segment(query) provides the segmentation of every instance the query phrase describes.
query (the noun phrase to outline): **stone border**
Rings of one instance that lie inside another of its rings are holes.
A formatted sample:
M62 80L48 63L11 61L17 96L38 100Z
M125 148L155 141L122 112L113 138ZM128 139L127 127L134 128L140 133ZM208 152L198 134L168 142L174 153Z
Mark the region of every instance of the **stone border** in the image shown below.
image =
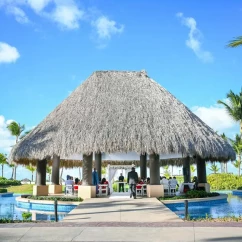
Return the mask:
M242 227L242 223L240 222L209 222L205 221L201 222L194 222L184 221L183 223L179 222L114 222L80 222L54 222L46 221L47 222L40 221L42 222L35 221L37 222L15 223L6 223L0 224L0 228L11 228L32 227L66 227L64 228L71 227L126 227L130 228L131 227L227 227Z
M211 197L201 198L185 199L168 200L161 200L159 201L163 203L164 204L169 204L180 203L184 203L185 200L188 200L188 202L200 202L213 201L227 199L228 195L226 194L220 194L219 196Z
M37 200L25 198L18 197L17 196L16 201L26 203L44 204L46 204L53 205L54 203L54 201L52 200ZM60 205L78 205L82 203L83 202L79 202L63 201L58 201L56 202Z
M0 197L14 197L13 196L14 193L13 192L9 192L5 193L0 193ZM8 196L6 196L6 195L7 195Z

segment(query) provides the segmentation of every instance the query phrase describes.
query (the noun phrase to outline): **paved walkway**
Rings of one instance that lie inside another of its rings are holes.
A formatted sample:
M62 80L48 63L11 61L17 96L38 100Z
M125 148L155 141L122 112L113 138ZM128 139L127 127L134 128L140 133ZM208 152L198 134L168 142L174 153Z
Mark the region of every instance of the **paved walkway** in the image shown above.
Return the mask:
M63 220L63 222L165 222L183 222L175 213L169 210L166 206L161 203L155 198L144 198L130 199L120 197L120 199L114 198L116 199L102 198L88 199L83 202L69 213Z
M242 241L242 227L212 227L206 223L206 227L197 227L190 223L190 225L182 227L178 225L177 227L172 226L146 227L141 226L137 227L109 227L98 225L100 226L89 227L84 225L72 223L56 223L59 225L55 227L55 223L44 223L40 224L0 225L0 242L29 242L56 241L60 242L65 241L96 241L100 242L109 241L122 242L120 241L135 242L139 241L152 242L209 242L207 241L216 242L237 242ZM185 223L177 223L181 225L185 225ZM174 222L170 224L174 224Z

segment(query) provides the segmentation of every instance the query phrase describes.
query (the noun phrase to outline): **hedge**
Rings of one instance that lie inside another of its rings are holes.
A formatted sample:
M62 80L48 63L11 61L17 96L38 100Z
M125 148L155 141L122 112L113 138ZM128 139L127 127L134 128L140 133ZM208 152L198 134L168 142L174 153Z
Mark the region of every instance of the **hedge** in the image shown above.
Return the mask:
M14 186L21 185L21 181L15 180L0 180L0 186L11 186L9 185Z
M207 177L207 181L210 185L210 188L213 190L232 190L242 186L242 176L235 175L231 174L221 173L223 174L211 174Z
M36 200L48 200L55 201L53 200L62 201L77 202L82 202L83 200L82 198L78 197L63 197L47 196L29 196L26 198Z
M218 196L221 194L214 192L209 193L201 190L190 190L192 191L188 191L186 194L179 196L162 197L159 198L159 200L172 200L185 199L200 198L213 197Z
M7 193L7 189L3 188L0 188L0 193Z

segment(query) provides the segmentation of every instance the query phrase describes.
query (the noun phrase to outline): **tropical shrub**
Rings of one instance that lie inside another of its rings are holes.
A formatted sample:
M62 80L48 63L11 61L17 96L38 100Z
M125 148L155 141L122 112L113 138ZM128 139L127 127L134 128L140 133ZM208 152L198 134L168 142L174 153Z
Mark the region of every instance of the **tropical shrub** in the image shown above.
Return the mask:
M4 188L0 188L0 193L6 193L7 191L8 190Z
M215 192L209 193L205 191L199 190L192 190L190 191L186 191L188 192L184 195L188 198L199 198L210 197L219 196L220 194Z
M0 181L3 180L7 180L7 178L3 177L0 176Z
M242 186L242 177L237 175L223 173L221 174L211 174L207 177L207 181L210 185L210 188L213 190L229 190L238 189L236 188Z
M28 212L23 212L22 215L22 219L24 220L28 220L30 217L31 219L32 213Z
M160 197L159 200L170 200L187 199L198 198L213 197L218 196L221 194L214 192L209 193L201 190L190 190L192 191L187 191L187 193L183 195L177 196L176 195L168 197Z
M240 187L238 187L237 190L242 190L242 186Z
M47 200L56 201L54 200L61 201L77 202L82 202L83 200L82 198L78 197L63 197L47 196L29 196L26 198L36 200Z
M0 186L11 186L9 185L14 186L21 185L21 181L15 180L11 180L3 179L5 180L0 180Z

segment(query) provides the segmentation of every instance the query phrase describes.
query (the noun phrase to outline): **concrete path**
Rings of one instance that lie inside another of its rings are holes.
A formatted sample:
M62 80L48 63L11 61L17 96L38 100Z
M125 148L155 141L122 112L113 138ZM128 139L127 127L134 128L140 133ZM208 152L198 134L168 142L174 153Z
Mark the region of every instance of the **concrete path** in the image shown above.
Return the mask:
M24 224L27 226L22 226L12 227L8 225L6 226L0 225L0 242L13 242L17 241L22 242L59 241L57 242L68 241L97 241L101 242L108 241L114 241L121 242L119 241L135 242L139 241L152 242L156 242L160 241L165 242L209 242L207 241L216 242L223 242L227 241L236 242L242 241L242 227L197 227L193 226L187 227L117 227L80 227L68 225L64 227L48 225L31 226L30 224Z
M166 206L161 203L155 198L151 198L123 199L96 198L94 199L88 199L83 202L70 212L63 220L63 222L127 222L164 222L162 221L171 222L183 222L175 213L169 210Z

